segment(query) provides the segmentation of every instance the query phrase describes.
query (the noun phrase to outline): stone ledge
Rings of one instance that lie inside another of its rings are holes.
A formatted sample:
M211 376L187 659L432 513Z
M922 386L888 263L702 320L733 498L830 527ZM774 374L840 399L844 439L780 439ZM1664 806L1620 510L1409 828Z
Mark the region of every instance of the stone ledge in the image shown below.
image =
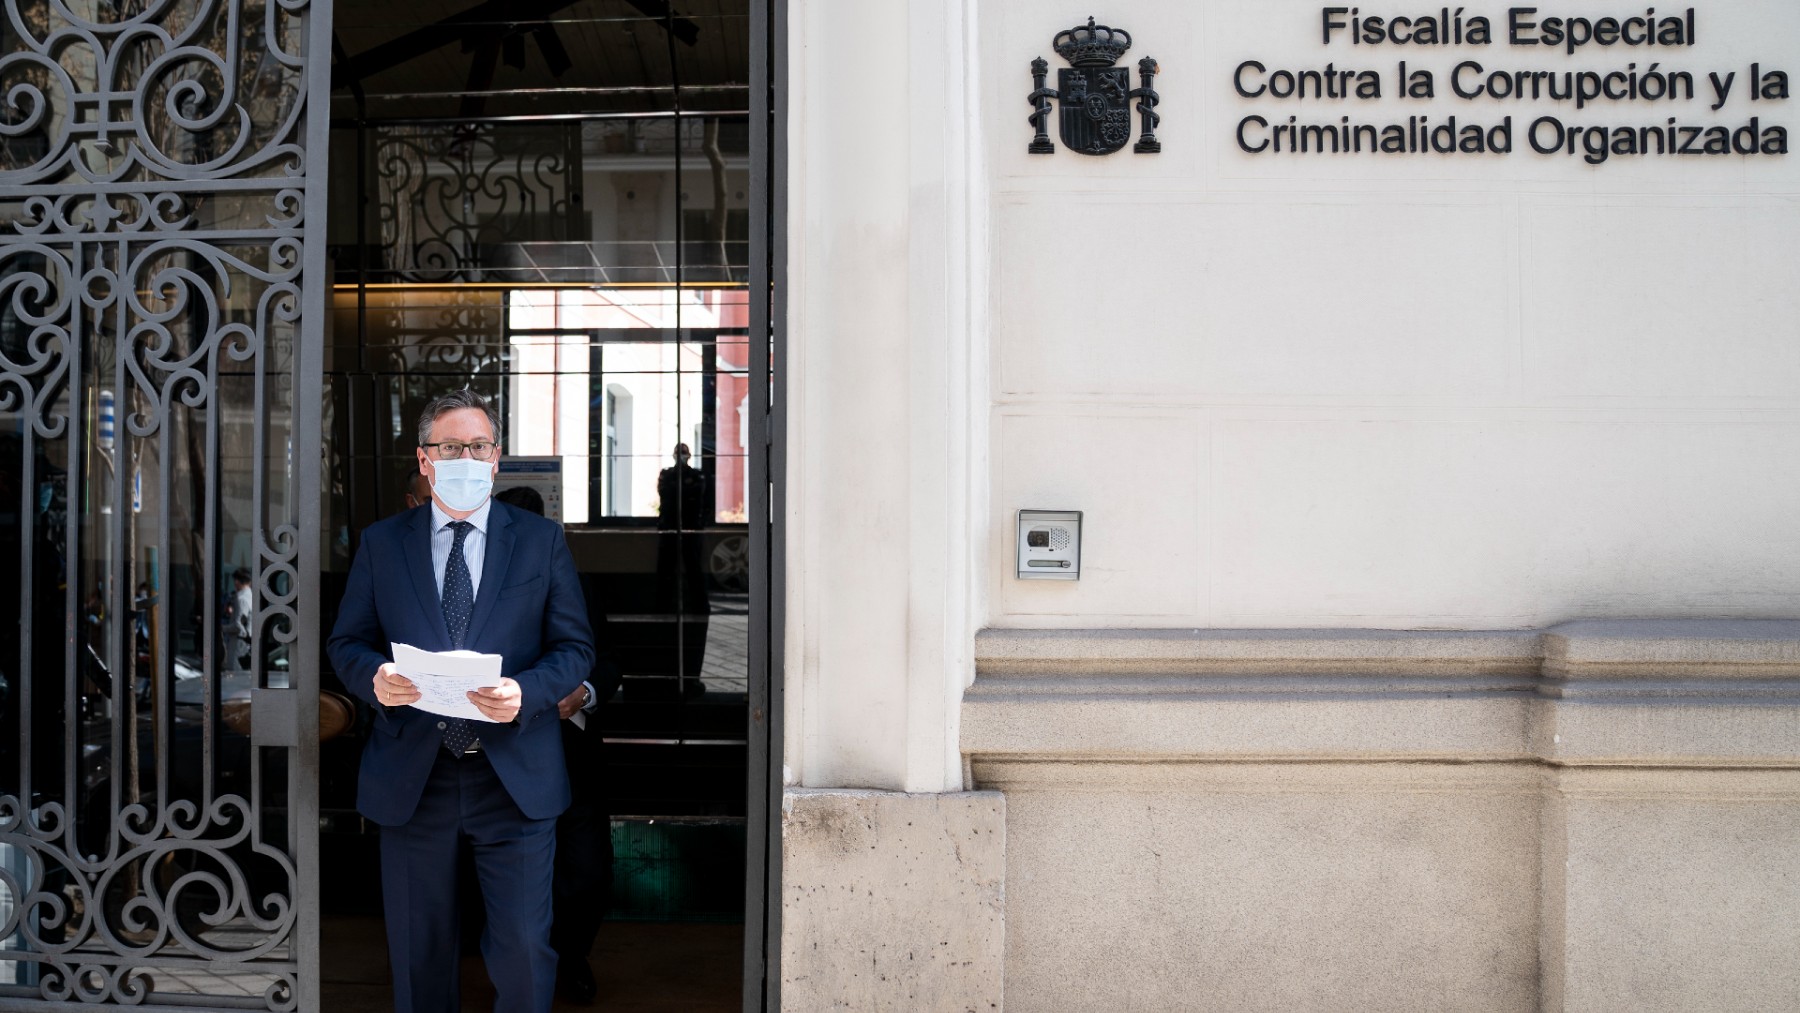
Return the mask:
M1800 620L1616 620L1575 622L1552 627L1543 633L1543 657L1546 673L1599 678L1703 678L1717 676L1800 680Z
M1269 672L1401 675L1428 673L1535 674L1550 668L1618 677L1650 677L1728 674L1759 678L1800 678L1800 619L1636 619L1570 622L1542 630L1504 631L1266 630L1205 629L984 629L975 636L977 676L1043 676L1077 674L1248 674Z
M1536 671L1543 653L1538 631L1459 632L1453 633L1365 630L1082 629L1070 630L989 629L977 633L975 647L978 676L1123 673L1188 674L1285 672L1378 673L1391 676L1455 671L1502 674Z
M1542 631L1458 632L1161 630L985 630L976 638L978 680L964 694L961 749L971 759L1011 757L1113 759L1538 761L1564 765L1800 766L1800 622L1785 620L1625 620L1569 623Z

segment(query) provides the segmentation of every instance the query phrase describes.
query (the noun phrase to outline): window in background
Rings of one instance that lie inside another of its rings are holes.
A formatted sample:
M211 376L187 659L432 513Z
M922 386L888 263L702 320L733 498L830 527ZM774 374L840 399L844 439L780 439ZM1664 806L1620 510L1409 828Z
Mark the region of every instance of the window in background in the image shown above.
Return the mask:
M506 447L508 455L562 457L564 523L600 523L606 518L656 518L673 507L660 503L663 472L675 466L677 445L687 448L689 466L703 475L709 503L700 510L707 523L743 523L747 491L747 364L743 326L745 300L741 289L687 289L657 286L625 288L516 289L508 293L509 378Z

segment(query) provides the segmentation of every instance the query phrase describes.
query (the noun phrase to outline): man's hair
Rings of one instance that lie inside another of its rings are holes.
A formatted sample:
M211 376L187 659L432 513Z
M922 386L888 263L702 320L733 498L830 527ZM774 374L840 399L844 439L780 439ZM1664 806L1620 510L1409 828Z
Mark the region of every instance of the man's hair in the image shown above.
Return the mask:
M499 442L500 426L498 412L489 399L467 387L441 395L426 405L418 420L418 442L422 445L431 442L431 433L436 419L450 412L462 409L473 408L481 410L486 416L495 442Z

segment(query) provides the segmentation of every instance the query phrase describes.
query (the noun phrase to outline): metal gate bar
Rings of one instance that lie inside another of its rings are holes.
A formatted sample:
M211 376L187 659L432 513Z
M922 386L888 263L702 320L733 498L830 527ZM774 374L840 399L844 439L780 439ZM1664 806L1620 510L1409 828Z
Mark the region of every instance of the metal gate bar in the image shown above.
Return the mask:
M39 1009L54 1003L152 1003L168 1009L317 1009L317 869L318 461L324 279L324 172L328 71L330 5L302 0L132 0L58 4L8 0L0 8L0 440L17 440L18 455L0 455L0 483L18 481L17 515L0 521L0 550L19 561L17 669L0 697L6 751L0 754L0 1009Z

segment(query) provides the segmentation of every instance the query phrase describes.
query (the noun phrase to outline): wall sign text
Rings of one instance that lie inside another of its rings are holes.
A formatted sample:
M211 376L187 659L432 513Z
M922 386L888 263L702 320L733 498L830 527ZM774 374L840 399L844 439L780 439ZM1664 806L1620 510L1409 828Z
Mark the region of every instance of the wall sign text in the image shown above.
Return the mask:
M1471 13L1462 7L1416 12L1325 6L1315 25L1331 59L1313 66L1284 66L1259 59L1244 59L1232 70L1231 87L1243 101L1263 107L1238 119L1234 140L1241 151L1256 156L1381 155L1512 155L1515 151L1569 158L1597 166L1619 156L1783 156L1789 152L1788 129L1776 120L1791 92L1787 71L1759 60L1740 67L1700 67L1691 59L1705 26L1695 7L1670 12L1651 7L1617 16L1575 16L1524 5L1493 14ZM1598 52L1616 60L1611 66L1556 67L1553 62ZM1349 103L1355 112L1321 115L1321 107Z

